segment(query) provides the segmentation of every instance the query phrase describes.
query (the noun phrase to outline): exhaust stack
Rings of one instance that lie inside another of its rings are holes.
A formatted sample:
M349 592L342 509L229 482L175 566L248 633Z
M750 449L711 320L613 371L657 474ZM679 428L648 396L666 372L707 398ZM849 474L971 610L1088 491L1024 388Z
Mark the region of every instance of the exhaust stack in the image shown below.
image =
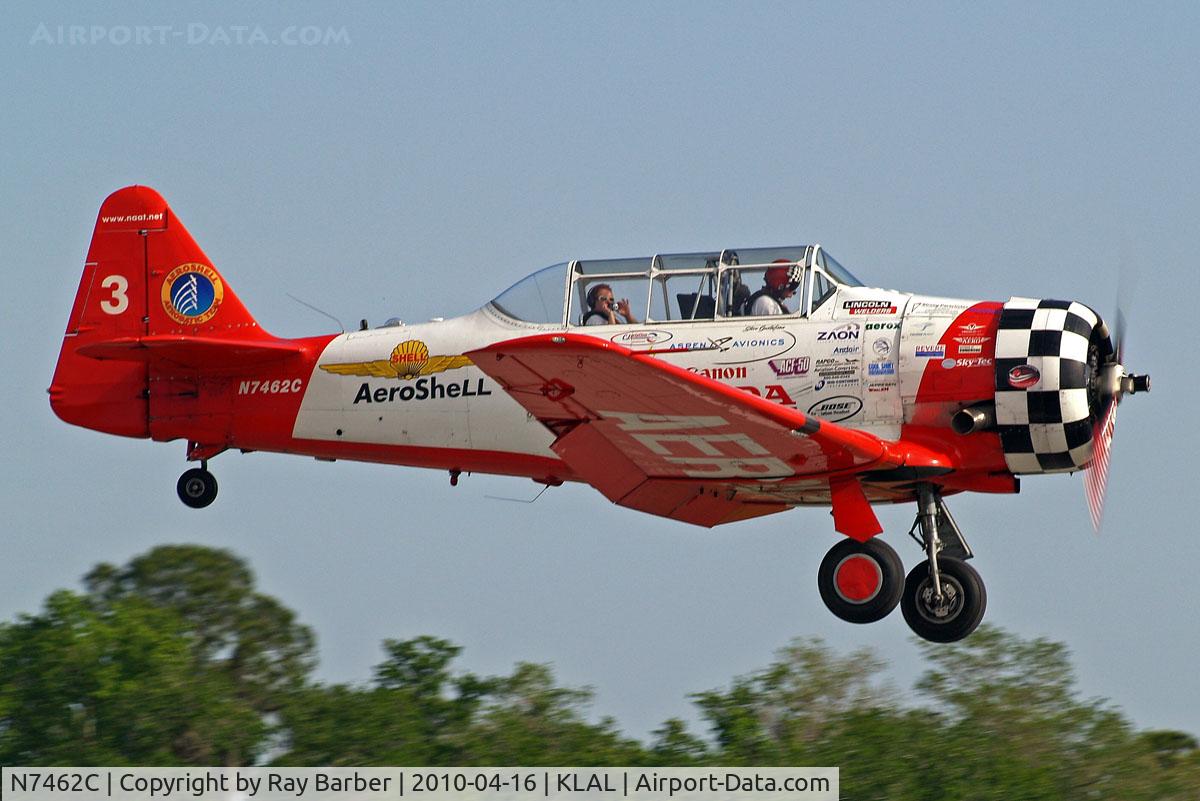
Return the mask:
M994 404L984 404L982 405L963 408L953 416L951 423L952 428L958 435L965 435L979 431L987 430L995 427L996 423L995 408Z

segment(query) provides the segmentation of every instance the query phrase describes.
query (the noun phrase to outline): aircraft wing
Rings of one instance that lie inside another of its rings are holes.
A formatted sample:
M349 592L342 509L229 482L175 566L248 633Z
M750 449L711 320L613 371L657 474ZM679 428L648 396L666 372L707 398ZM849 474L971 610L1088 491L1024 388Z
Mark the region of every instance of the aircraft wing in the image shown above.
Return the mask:
M465 354L530 413L557 435L551 448L579 476L618 504L705 527L789 509L787 486L801 483L828 491L837 530L863 541L882 530L856 476L863 471L891 468L903 462L882 439L762 399L657 359L653 353L635 352L617 344L585 335L552 333L505 341Z

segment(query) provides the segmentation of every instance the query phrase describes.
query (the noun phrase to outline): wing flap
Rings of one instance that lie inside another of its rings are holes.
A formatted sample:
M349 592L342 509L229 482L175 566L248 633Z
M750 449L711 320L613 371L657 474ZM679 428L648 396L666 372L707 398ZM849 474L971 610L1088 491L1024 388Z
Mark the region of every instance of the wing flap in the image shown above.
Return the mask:
M466 354L498 384L558 436L552 447L576 473L618 504L705 526L780 511L789 506L770 495L770 486L802 478L858 485L855 473L896 463L885 442L869 434L839 426L756 397L655 358L591 336L562 334L536 336L502 342ZM856 533L870 526L854 496L842 489L843 507L853 511L840 517Z

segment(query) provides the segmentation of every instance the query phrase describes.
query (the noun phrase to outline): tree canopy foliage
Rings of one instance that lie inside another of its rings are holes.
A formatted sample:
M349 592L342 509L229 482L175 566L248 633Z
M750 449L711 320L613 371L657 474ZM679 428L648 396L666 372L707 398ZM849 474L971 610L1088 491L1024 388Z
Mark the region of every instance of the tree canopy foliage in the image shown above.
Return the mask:
M547 665L520 663L507 676L480 676L454 667L462 649L432 635L383 642L384 659L364 686L315 682L315 637L282 602L257 592L250 567L231 553L197 546L162 546L120 567L100 564L85 577L85 592L57 591L48 597L41 611L0 626L0 763L35 765L233 765L267 761L277 765L763 765L839 765L843 799L1195 799L1200 791L1200 744L1191 733L1138 730L1107 702L1080 699L1066 646L1041 639L1025 640L987 625L959 644L921 644L929 667L916 685L916 703L883 681L884 663L869 650L840 655L817 639L795 640L763 670L690 697L706 731L695 733L679 718L665 721L646 744L623 734L613 719L591 719L591 690L559 686Z

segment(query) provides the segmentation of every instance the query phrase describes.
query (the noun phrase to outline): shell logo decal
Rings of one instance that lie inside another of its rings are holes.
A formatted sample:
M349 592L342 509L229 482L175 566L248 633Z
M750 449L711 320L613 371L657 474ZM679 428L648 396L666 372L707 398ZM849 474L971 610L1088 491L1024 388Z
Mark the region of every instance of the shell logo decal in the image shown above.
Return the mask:
M195 325L201 324L211 319L218 311L223 299L223 285L220 277L212 267L199 263L184 263L175 268L165 277L161 289L161 299L164 310L169 317L177 323Z
M461 368L472 364L470 359L463 355L430 355L427 345L422 340L407 340L396 345L388 358L370 361L320 365L320 369L337 375L358 376L411 380L421 376Z

